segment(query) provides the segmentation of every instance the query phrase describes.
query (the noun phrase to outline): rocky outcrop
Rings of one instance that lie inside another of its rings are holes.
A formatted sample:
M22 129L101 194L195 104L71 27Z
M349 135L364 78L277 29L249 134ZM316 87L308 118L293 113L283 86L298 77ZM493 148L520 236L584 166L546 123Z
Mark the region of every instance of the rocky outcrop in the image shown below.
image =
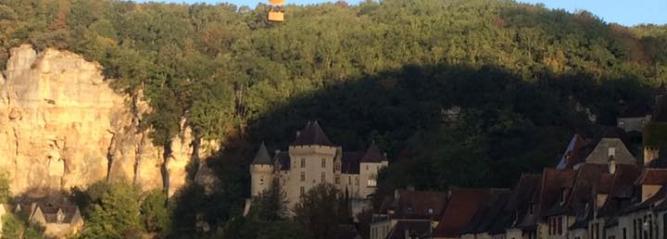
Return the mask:
M141 112L131 112L131 108L143 111L149 110L145 102L115 93L104 78L99 64L87 61L77 54L51 49L37 53L29 44L10 50L11 55L4 76L0 73L0 169L10 174L12 194L20 194L29 190L38 192L50 189L68 189L75 186L83 187L100 180L122 180L135 183L145 190L162 188L162 147L153 146L145 132L140 131L137 126ZM169 192L173 193L186 183L186 168L193 154L191 131L186 129L173 142L171 159L167 165ZM205 143L200 150L202 158L214 150L213 143ZM127 107L132 104L136 107Z

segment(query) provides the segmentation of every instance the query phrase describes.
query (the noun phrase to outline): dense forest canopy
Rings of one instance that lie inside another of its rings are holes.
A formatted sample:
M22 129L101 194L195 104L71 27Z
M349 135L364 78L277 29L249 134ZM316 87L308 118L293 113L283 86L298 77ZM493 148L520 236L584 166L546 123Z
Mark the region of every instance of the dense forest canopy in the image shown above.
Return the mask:
M248 156L262 140L275 149L283 149L307 120L319 119L333 141L351 149L362 149L373 140L391 155L393 161L380 184L380 194L396 187L413 186L426 189L444 189L450 186L510 186L521 172L535 172L552 165L573 133L590 128L592 118L599 124L614 125L618 114L637 105L650 105L654 88L667 79L667 27L651 25L628 27L604 22L587 11L573 13L505 0L399 0L367 1L355 6L342 2L305 6L287 5L286 22L278 24L265 21L267 5L259 5L252 9L228 5L142 3L108 0L1 0L0 5L0 69L4 68L11 47L29 42L39 49L51 47L73 51L103 65L105 74L116 90L131 97L130 108L142 95L154 110L141 117L140 124L150 131L153 142L168 148L173 137L182 130L181 120L194 130L197 139L219 139L223 147L222 159L237 157L238 167L221 167L222 190L235 191L223 195L230 202L225 209L205 211L216 214L208 220L220 224L240 210L241 199L246 193Z

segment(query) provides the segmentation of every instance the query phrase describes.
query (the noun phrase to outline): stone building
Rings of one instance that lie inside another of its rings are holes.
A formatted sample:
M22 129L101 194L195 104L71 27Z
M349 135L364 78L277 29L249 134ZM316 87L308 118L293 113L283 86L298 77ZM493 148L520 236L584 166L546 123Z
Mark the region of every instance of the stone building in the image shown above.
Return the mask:
M250 167L251 181L251 195L255 197L270 187L273 180L277 180L288 199L288 208L292 209L296 202L310 189L321 183L329 183L334 185L341 191L349 195L353 202L353 212L360 210L367 198L376 190L377 176L381 168L388 166L388 161L385 154L381 152L374 143L366 150L362 152L353 152L343 151L342 147L331 142L322 129L317 121L314 122L308 122L304 129L297 132L296 139L292 142L287 151L276 151L272 157L264 144L261 145Z
M20 200L16 205L14 209L14 213L28 219L28 222L38 225L44 228L44 235L49 238L66 238L77 233L82 229L84 222L78 207L73 204L63 200L56 200L48 198L42 198L38 199L28 199Z

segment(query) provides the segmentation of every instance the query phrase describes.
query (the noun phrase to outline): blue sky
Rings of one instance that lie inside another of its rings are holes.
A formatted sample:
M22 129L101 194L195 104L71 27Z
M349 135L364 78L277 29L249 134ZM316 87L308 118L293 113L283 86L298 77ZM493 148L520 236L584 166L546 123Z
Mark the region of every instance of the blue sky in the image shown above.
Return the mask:
M541 3L550 8L564 9L569 11L586 10L591 12L608 22L621 23L619 24L630 26L642 23L667 24L667 0L519 0L520 2L537 3ZM194 3L198 2L215 3L226 2L253 7L260 2L268 2L264 0L171 0L150 0L159 2ZM327 2L327 0L286 0L291 4L309 4ZM362 0L347 0L348 3L355 4ZM149 0L138 0L140 2Z

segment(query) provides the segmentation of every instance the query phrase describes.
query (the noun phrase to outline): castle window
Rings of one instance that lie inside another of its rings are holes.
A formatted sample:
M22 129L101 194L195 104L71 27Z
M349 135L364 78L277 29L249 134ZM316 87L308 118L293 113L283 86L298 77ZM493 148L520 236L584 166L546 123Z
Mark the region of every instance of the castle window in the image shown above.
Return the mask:
M305 172L301 172L300 178L301 180L301 182L305 182L306 178Z
M306 163L305 158L301 158L301 168L305 168L306 166L305 167Z
M322 158L321 161L322 168L326 168L326 159L324 158Z
M609 147L608 150L608 156L611 157L615 157L616 150L615 147Z
M305 189L302 185L300 188L300 196L304 196L305 194Z
M324 183L326 182L326 176L325 172L322 172L321 175L321 182Z
M260 185L263 185L264 183L264 179L262 176L260 179Z
M340 171L341 170L341 166L340 162L336 162L335 165L335 169L336 171Z
M339 175L335 175L335 184L340 184L340 176Z

